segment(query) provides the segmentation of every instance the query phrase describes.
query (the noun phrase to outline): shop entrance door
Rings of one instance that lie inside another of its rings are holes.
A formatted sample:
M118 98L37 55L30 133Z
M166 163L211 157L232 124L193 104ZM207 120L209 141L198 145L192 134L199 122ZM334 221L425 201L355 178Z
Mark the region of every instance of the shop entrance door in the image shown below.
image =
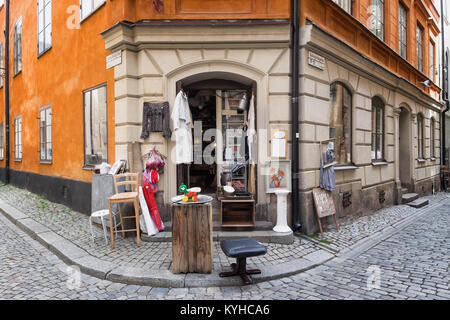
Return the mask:
M256 85L250 80L246 83L225 79L215 78L204 80L187 79L177 82L177 92L183 88L188 97L194 126L193 137L194 162L189 165L177 165L177 186L184 182L188 187L202 187L202 194L208 194L217 200L217 188L224 182L232 184L237 191L248 192L248 156L246 157L245 145L240 145L239 137L232 137L235 132L243 131L243 138L245 138L246 121L250 98L252 93L256 96ZM244 94L248 97L244 110L239 108Z

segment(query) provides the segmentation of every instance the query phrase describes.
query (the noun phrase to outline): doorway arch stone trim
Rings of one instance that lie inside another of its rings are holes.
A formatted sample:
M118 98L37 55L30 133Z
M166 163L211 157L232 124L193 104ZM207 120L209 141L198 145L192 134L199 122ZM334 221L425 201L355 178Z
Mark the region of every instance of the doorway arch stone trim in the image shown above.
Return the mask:
M172 111L177 92L176 91L176 83L186 78L202 74L225 73L231 75L236 75L240 77L244 77L256 83L257 87L257 97L256 95L257 109L258 147L258 162L262 163L268 160L268 148L269 140L267 135L261 134L261 129L265 129L269 127L268 102L269 93L268 74L250 65L230 60L202 60L180 66L168 72L164 75L165 89L165 95ZM164 178L164 184L169 187L165 189L164 197L165 203L170 203L171 197L175 196L177 188L176 183L176 164L170 160L168 167L168 173ZM258 198L258 204L265 204L269 202L268 197L265 192L264 179L258 174L257 186ZM171 158L175 153L175 141L169 141L167 148L167 152Z

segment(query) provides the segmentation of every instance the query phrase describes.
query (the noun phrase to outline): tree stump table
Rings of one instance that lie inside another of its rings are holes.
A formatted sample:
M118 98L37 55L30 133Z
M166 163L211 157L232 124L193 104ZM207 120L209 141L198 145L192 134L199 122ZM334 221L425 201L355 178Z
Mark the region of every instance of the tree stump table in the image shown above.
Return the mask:
M211 273L213 265L212 214L212 206L210 202L205 204L172 204L172 271L174 274L185 273Z

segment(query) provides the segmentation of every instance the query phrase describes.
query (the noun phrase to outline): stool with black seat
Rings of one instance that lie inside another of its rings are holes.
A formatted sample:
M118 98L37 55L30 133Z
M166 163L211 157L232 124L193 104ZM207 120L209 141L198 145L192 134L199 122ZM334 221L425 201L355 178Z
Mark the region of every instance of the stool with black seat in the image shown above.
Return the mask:
M239 239L235 239L225 240L221 241L221 247L224 253L229 257L236 258L236 263L231 264L233 271L229 272L222 272L218 275L221 277L226 277L239 275L242 279L245 285L252 284L253 282L252 278L249 275L262 273L260 269L247 270L246 265L246 258L258 256L263 255L267 253L267 249L261 244L257 241L253 239L247 238L243 238Z

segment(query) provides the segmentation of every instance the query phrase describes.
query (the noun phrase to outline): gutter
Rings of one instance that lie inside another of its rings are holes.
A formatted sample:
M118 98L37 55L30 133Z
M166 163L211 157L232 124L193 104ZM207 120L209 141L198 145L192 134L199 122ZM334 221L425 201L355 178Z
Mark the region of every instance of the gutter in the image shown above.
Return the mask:
M300 0L292 0L291 4L292 8L291 40L291 116L292 128L291 132L292 150L292 160L291 175L292 183L291 206L291 211L292 227L294 232L299 231L301 227L299 216L299 134L299 54L299 39L300 17Z
M9 76L9 40L10 30L9 26L10 14L10 0L6 0L5 7L5 81L4 85L5 89L4 96L5 94L5 180L5 184L9 184L10 178L10 121L9 114L10 104L9 100L10 95L9 91L10 87Z
M445 103L446 107L442 112L440 121L441 125L441 162L440 160L441 165L444 165L445 158L446 132L445 114L449 111L450 107L449 101L447 97L448 93L448 72L449 74L448 66L448 61L445 60L446 55L445 28L444 24L444 20L443 18L444 14L442 14L441 22L442 52L443 79L442 80L442 98ZM441 175L441 188L444 189L445 185L444 177ZM443 2L444 0L441 0L441 9L444 9ZM446 79L447 81L447 87L445 87Z

